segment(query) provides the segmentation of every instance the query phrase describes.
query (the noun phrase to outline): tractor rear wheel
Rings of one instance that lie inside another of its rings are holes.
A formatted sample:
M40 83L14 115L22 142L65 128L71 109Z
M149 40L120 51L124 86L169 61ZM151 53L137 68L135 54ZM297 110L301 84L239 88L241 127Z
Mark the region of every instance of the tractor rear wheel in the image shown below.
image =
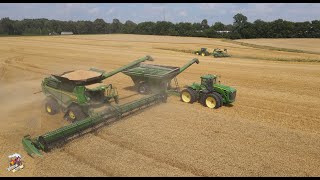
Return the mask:
M180 94L181 101L188 103L192 103L196 101L196 92L193 90L188 88L183 90L182 90Z
M51 98L49 100L48 98L45 104L45 109L48 114L53 115L59 112L59 106L57 102Z
M202 103L203 105L212 109L216 109L220 107L220 101L219 97L214 94L206 94L208 95L204 95L202 99Z
M205 53L203 52L202 51L201 56L205 56Z
M83 119L87 117L87 115L82 111L81 107L77 106L78 105L75 105L71 106L67 112L67 119L71 121L72 122L78 121Z
M222 95L217 92L212 92L212 94L214 94L219 98L220 102L220 107L223 106L223 99Z

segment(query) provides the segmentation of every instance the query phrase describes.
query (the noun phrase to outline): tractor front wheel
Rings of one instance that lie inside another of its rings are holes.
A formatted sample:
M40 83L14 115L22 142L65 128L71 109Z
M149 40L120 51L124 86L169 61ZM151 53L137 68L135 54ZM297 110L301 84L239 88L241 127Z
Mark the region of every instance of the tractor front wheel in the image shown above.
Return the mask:
M212 109L216 109L220 107L220 101L219 97L214 94L209 94L204 96L202 101L203 105L204 105L209 108Z
M188 103L192 103L196 101L196 92L194 90L187 88L189 89L186 89L182 90L180 94L181 100L182 101Z
M82 111L81 107L77 106L71 106L67 112L67 119L71 121L72 122L78 121L83 119L87 117L85 113Z
M53 115L59 112L59 107L58 103L54 100L50 98L50 100L49 98L45 104L45 109L48 114Z

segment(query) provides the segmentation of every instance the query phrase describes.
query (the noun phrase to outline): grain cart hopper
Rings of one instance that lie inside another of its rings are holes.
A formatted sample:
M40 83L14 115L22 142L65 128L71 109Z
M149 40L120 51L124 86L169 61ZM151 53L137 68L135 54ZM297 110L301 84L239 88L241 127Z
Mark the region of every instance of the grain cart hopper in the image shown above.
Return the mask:
M162 102L166 102L167 95L164 91L163 93L156 94L145 97L122 105L109 105L107 109L104 110L82 120L77 121L68 125L44 134L37 137L33 138L29 135L24 136L22 140L23 147L27 153L31 156L37 155L38 156L42 156L41 151L47 152L58 145L62 145L68 141L77 137L93 131L101 127L106 124L113 122L119 119L137 111Z
M167 90L168 86L170 86L170 83L172 79L173 79L182 72L195 63L199 63L198 59L194 58L182 67L181 68L177 67L169 66L158 65L144 64L140 64L127 69L121 72L126 75L131 77L137 90L140 94L147 94L151 92L155 93L164 89ZM177 80L176 83L177 85Z
M204 56L209 56L210 54L207 50L207 48L202 48L199 50L194 52L194 54Z
M209 74L207 75L201 76L201 83L194 83L186 88L187 89L182 90L180 94L181 101L188 103L192 103L196 101L200 102L203 105L210 108L215 108L215 109L220 107L223 105L229 104L235 101L236 95L236 89L233 88L229 86L223 85L219 83L216 83L217 77L217 76Z
M227 53L227 49L225 49L222 51L221 49L217 48L215 49L214 50L212 54L214 57L229 57L231 56Z
M151 61L153 60L150 56L146 56L119 68L108 73L107 72L92 68L88 70L80 70L70 71L63 73L59 75L52 75L43 79L41 86L42 86L42 91L46 97L45 109L48 114L53 115L61 111L65 114L64 118L69 120L73 122L84 118L88 116L91 116L94 112L102 110L107 107L111 100L114 99L115 102L118 103L118 94L116 88L111 85L112 84L107 85L102 83L102 79L103 80L112 76L126 69L139 64L147 60Z

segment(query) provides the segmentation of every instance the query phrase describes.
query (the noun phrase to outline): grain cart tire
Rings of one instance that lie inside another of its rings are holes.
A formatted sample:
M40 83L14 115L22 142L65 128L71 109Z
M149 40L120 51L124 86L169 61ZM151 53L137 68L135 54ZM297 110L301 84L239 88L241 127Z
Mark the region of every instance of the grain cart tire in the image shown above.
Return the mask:
M70 107L67 112L67 119L71 121L72 122L78 121L83 119L87 117L87 116L78 105L74 105Z
M59 112L59 106L57 102L51 98L50 98L46 100L45 106L45 110L48 114L53 115Z
M183 90L182 90L180 94L181 101L188 103L192 103L196 101L196 92L193 90L188 88Z
M217 92L213 92L212 94L215 94L217 97L218 95L218 97L220 100L220 107L223 106L223 99L222 95Z
M138 87L138 92L141 94L148 94L150 90L149 86L145 83L141 83Z
M214 109L216 109L220 107L220 101L219 97L214 94L208 94L204 96L203 97L202 101L203 105L204 105L209 108Z

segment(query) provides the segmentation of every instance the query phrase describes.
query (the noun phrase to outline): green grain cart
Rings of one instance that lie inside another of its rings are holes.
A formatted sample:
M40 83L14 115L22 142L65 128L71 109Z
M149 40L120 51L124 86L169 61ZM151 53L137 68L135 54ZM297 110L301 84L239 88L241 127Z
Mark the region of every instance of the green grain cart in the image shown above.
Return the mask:
M195 63L199 63L198 59L194 58L182 67L181 68L172 66L154 65L141 63L141 64L134 66L131 67L121 72L128 76L132 79L137 90L140 94L148 94L151 92L156 93L163 90L167 90L170 86L172 79L173 79L193 64ZM176 78L175 80L176 84L177 84Z
M194 83L185 89L180 92L180 95L181 101L188 103L192 103L196 101L197 101L203 105L203 106L211 108L211 109L215 108L215 109L220 107L224 105L230 104L234 102L236 97L236 89L233 88L229 86L223 85L219 83L216 83L217 79L217 76L209 74L207 75L201 76L201 83Z
M214 49L214 50L212 54L214 57L229 57L231 56L227 53L227 49L222 50L218 48Z
M53 115L61 111L65 114L64 118L73 122L82 119L107 108L113 98L117 104L119 99L117 89L110 84L107 85L102 83L103 80L112 76L133 66L135 66L147 60L151 61L153 60L150 56L146 56L108 73L97 69L92 68L88 70L81 70L69 71L58 75L54 75L44 78L41 85L42 87L42 91L46 97L45 109L48 114Z

